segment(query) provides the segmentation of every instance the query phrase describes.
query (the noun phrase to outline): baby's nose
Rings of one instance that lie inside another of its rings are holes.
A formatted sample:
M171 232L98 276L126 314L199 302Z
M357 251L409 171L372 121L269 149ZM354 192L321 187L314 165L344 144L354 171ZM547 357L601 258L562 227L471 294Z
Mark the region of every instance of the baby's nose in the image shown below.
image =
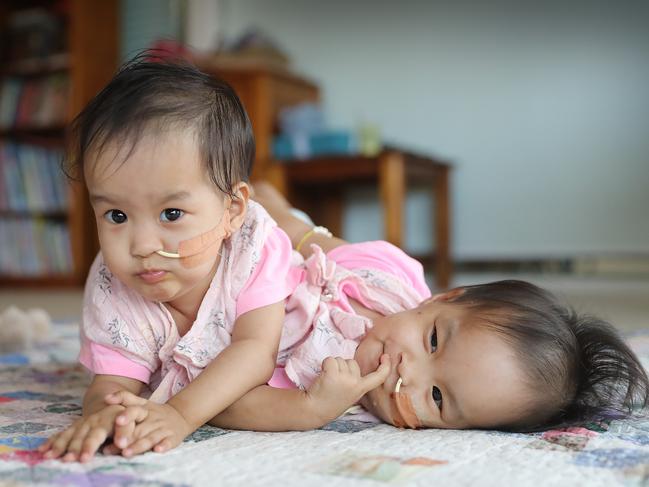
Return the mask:
M400 352L397 356L397 363L396 367L397 379L400 377L402 380L402 386L410 389L411 390L419 383L425 382L427 376L430 371L427 370L429 363L424 363L416 357L406 352Z
M404 352L399 352L396 357L395 361L396 365L395 367L398 378L402 378L404 383L408 383L406 381L409 376L409 368L407 364L407 359L404 359Z
M140 257L147 257L156 251L161 249L160 241L157 237L155 232L150 229L146 229L142 228L135 231L131 240L131 252L133 256Z

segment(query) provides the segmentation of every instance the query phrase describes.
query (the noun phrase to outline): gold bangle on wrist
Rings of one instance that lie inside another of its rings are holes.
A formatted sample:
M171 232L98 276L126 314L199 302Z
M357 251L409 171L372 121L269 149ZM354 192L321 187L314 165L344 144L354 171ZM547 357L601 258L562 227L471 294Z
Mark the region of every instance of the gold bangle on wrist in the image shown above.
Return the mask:
M316 226L307 232L306 232L299 242L294 248L299 252L302 246L312 235L317 234L324 235L330 238L334 235L326 227L320 226Z

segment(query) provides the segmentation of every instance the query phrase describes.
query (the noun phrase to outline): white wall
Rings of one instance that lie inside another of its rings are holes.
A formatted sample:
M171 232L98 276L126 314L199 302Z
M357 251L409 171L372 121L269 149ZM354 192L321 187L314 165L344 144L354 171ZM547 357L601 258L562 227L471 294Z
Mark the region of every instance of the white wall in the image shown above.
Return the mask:
M459 258L496 258L563 257L603 253L649 252L649 17L648 1L473 1L271 0L220 0L217 20L222 35L232 37L251 25L260 27L274 37L293 58L295 69L317 81L322 88L325 111L332 127L354 128L361 120L379 123L386 140L453 160L454 255ZM381 235L379 212L367 190L356 193L345 223L346 237L354 241ZM410 199L408 217L408 245L413 251L429 245L427 224L426 200L419 192Z
M318 81L323 89L326 114L334 127L352 127L363 119L379 123L386 139L452 159L456 167L453 184L454 252L457 257L565 256L604 252L649 252L649 3L625 1L549 1L541 2L425 1L379 2L375 1L231 0L222 2L220 25L228 36L254 24L268 31L292 56L296 69ZM354 240L379 231L362 222L380 222L376 215L363 207L367 199L362 197L346 227ZM420 247L422 236L410 228L410 247ZM411 205L422 208L420 200Z
M127 60L141 50L150 47L154 41L163 38L178 38L181 34L181 26L182 0L120 0L121 12L121 52L123 60Z

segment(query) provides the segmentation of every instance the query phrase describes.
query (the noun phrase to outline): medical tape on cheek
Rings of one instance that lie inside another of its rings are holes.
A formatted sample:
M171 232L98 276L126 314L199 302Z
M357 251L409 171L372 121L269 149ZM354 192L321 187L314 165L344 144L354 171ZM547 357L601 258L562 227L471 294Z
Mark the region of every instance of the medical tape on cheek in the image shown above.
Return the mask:
M220 242L231 234L230 225L230 218L229 211L225 210L222 219L216 227L204 233L190 239L184 240L179 243L177 253L169 252L162 250L157 250L156 253L164 257L178 259L184 267L193 267L213 257L207 250Z
M421 427L422 424L417 415L409 395L405 393L400 393L400 388L403 380L399 378L395 387L395 391L390 394L392 401L391 406L394 425L402 428L406 426L415 429Z

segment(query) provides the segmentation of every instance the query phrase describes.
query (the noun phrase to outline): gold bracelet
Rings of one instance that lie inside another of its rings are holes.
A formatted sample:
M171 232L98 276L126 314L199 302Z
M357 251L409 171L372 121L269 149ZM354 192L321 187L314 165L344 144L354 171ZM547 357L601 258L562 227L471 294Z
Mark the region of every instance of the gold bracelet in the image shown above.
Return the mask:
M315 234L319 234L324 235L330 238L334 235L326 227L320 226L315 226L310 230L304 234L304 235L296 246L295 249L299 252L302 246L311 236Z

